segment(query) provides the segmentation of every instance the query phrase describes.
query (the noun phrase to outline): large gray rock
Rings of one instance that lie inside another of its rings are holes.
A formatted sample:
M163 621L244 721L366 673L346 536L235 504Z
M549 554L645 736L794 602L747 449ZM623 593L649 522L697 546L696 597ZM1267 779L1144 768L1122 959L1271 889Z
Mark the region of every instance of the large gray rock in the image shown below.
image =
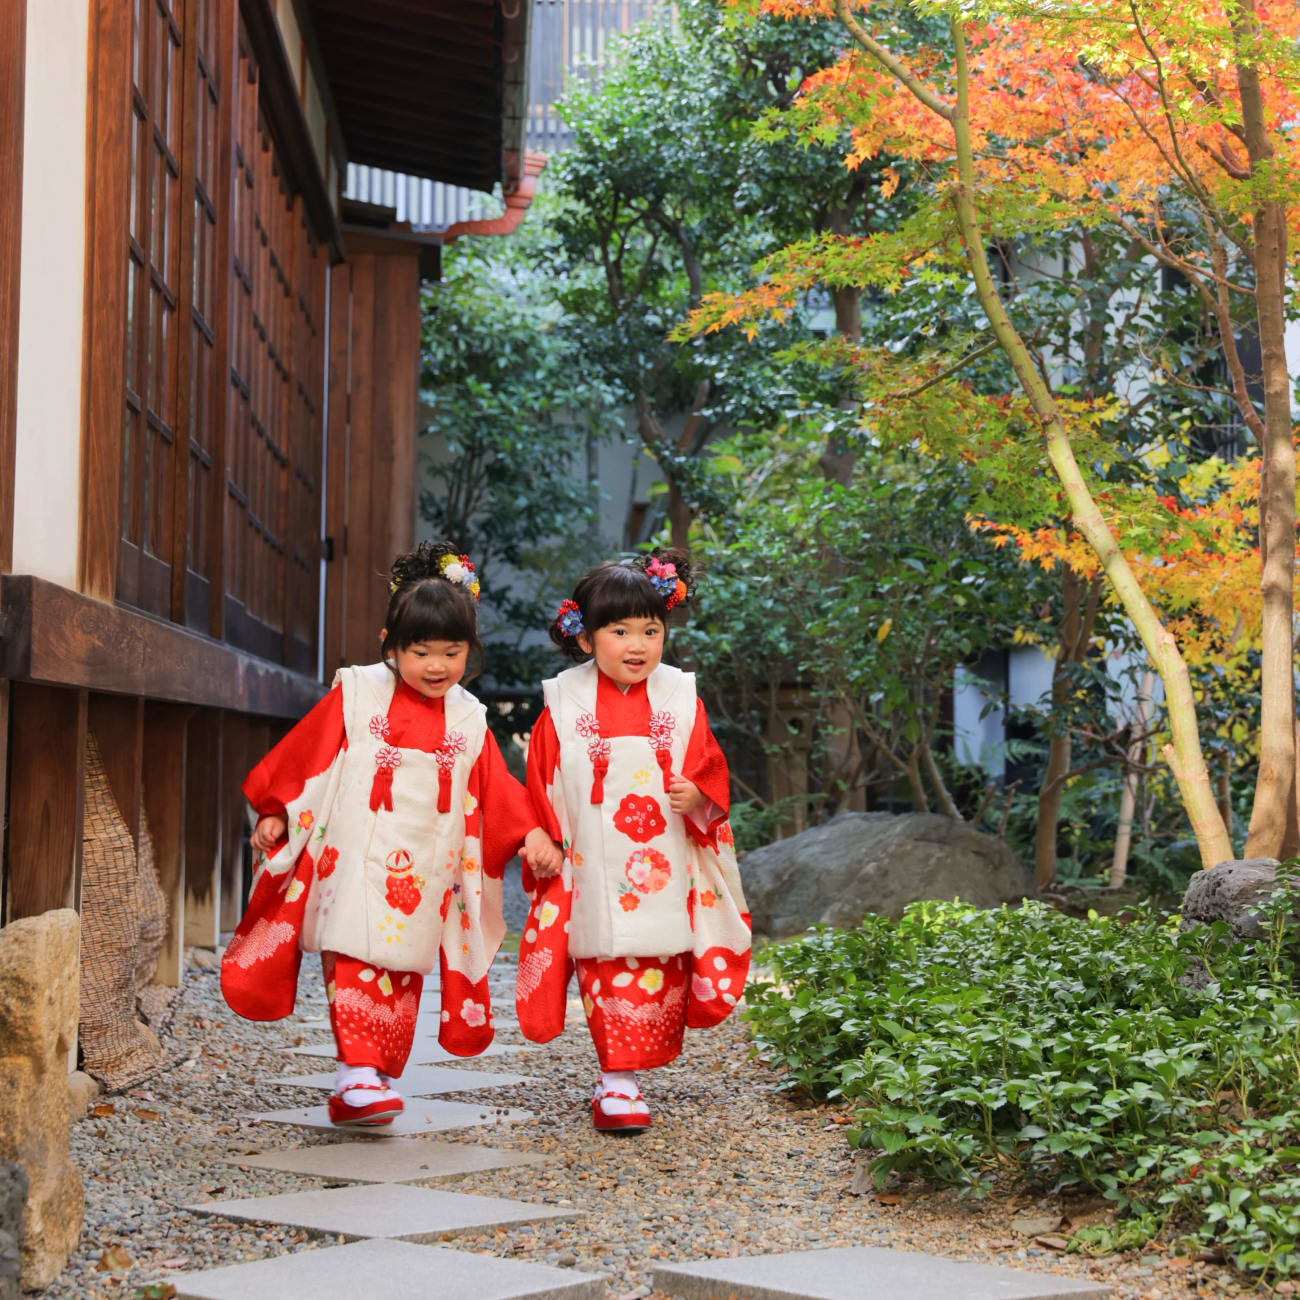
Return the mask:
M1227 861L1193 874L1186 891L1182 907L1182 926L1185 930L1196 924L1212 924L1218 921L1226 922L1238 938L1259 940L1264 934L1255 909L1272 892L1279 864L1276 859L1258 858Z
M945 816L929 814L847 813L800 834L749 852L741 861L742 878L756 933L774 938L793 935L818 922L845 927L857 926L868 911L898 918L908 903L920 900L957 898L983 908L1018 901L1035 890L1032 876L1004 843Z
M11 1161L0 1160L0 1300L18 1300L20 1293L21 1258L20 1245L23 1234L23 1222L28 1190L27 1176L24 1167Z

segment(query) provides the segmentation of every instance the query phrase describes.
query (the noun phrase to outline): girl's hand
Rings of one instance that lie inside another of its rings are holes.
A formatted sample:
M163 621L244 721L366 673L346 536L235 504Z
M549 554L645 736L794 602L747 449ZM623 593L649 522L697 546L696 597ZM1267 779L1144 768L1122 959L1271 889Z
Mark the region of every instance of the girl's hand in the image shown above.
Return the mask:
M695 784L680 776L674 776L670 778L669 792L669 805L672 812L686 817L698 806L705 801L705 797Z
M251 847L257 852L269 854L277 843L286 837L287 825L285 818L273 815L260 818L250 838Z
M526 835L523 846L523 853L535 875L542 878L550 878L559 874L563 860L562 850L541 827L536 827Z

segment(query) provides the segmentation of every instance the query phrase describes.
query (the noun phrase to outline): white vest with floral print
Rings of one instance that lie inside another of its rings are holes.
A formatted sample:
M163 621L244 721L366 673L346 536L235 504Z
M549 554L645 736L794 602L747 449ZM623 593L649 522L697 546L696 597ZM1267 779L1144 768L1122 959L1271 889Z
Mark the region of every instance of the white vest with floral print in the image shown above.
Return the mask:
M573 957L664 956L692 949L692 933L687 900L691 882L691 853L683 818L671 812L664 786L666 772L680 775L696 714L695 676L662 664L646 680L652 720L647 735L602 737L596 717L597 668L590 662L543 683L544 696L560 743L560 767L555 786L555 805L572 863L573 901L568 950Z
M444 697L446 738L438 753L389 745L387 718L396 686L395 676L384 663L341 669L334 681L342 685L347 748L335 760L326 782L313 781L288 808L291 856L304 846L316 864L300 940L304 951L335 951L386 968L428 974L436 968L441 946L451 966L475 982L485 974L503 936L500 881L483 878L480 839L465 837L469 774L479 756L486 735L485 706L457 685ZM391 795L372 810L371 797L379 770L391 773ZM450 811L438 813L440 768L450 780Z

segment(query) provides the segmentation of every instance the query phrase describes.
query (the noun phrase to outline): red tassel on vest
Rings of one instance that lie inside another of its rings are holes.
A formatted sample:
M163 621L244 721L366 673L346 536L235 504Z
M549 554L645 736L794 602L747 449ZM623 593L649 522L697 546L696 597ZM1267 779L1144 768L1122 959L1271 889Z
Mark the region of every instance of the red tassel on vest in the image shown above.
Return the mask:
M393 776L396 768L400 766L402 761L401 750L391 746L385 746L379 750L376 759L376 771L370 795L370 809L375 812L382 808L391 811L393 807L392 796Z

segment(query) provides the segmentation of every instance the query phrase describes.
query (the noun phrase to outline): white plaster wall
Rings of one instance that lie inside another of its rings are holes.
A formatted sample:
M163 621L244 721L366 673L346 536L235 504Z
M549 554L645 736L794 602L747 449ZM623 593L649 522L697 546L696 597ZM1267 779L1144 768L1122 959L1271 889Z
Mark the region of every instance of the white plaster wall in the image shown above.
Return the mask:
M966 667L959 666L954 676L953 711L954 745L958 759L963 764L981 767L990 778L1001 779L1005 772L1005 714L999 699L1000 683L992 683Z
M14 546L13 572L35 574L69 587L76 586L80 498L86 179L88 0L41 0L28 6L18 366L17 371Z
M1013 647L1009 653L1008 676L1008 692L1011 705L1015 708L1032 707L1046 707L1046 697L1050 691L1053 668L1053 658L1037 646Z

